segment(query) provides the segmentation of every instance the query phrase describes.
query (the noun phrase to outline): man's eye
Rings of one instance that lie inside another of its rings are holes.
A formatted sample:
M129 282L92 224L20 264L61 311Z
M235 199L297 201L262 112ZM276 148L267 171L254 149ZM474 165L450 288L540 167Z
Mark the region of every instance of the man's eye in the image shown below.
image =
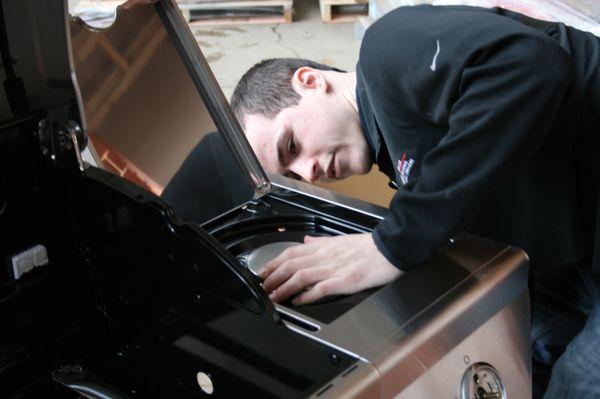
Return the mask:
M292 155L294 155L296 152L296 145L293 136L291 136L288 142L288 153Z

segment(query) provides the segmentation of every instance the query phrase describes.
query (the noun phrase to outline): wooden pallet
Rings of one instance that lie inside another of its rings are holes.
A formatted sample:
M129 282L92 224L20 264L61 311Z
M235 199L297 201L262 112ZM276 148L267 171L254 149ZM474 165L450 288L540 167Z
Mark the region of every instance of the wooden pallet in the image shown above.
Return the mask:
M319 0L322 20L325 22L349 22L356 21L359 17L368 15L368 0Z
M288 23L292 22L293 14L293 0L180 0L176 1L191 26L245 24L276 23Z
M276 23L292 23L293 11L293 0L175 0L190 26L243 24ZM94 26L99 27L109 26L113 21L115 8L125 2L124 0L79 0L72 12L76 15L80 15L86 20L94 20Z

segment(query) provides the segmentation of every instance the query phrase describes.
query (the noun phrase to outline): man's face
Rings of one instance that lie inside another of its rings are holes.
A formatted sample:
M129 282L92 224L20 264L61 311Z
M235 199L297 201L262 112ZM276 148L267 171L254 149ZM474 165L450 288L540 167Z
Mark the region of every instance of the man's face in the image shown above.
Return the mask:
M354 112L328 89L314 85L306 90L297 90L301 96L299 104L282 110L272 119L255 113L244 117L245 132L252 147L266 171L303 179L308 182L321 181L330 181L347 177L354 174L364 174L371 168L371 161L367 143L362 132L358 115Z

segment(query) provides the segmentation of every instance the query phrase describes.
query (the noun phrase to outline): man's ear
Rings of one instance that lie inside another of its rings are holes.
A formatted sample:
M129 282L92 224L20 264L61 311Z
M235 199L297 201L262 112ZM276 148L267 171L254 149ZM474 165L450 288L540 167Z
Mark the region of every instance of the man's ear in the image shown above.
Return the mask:
M295 90L299 93L306 90L328 90L328 83L325 78L323 71L313 68L306 66L297 69L294 73L292 77L292 85Z

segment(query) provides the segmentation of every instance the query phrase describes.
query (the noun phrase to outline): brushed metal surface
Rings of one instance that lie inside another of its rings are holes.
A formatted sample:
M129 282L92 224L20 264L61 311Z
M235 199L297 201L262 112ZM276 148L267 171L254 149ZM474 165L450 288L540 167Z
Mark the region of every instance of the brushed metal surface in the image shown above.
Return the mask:
M374 366L379 373L380 397L389 398L399 394L425 375L461 343L477 347L494 342L493 348L484 352L469 351L473 361L483 361L499 367L500 372L506 376L507 392L524 392L530 389L529 378L530 373L529 326L529 310L527 300L527 258L522 251L497 244L487 247L487 257L480 258L480 266L473 271L457 268L451 273L442 274L449 265L435 260L411 273L411 281L400 279L361 303L352 310L330 324L317 323L321 328L316 332L303 332L319 340L347 350ZM497 320L493 324L498 331L511 331L510 338L504 339L496 335L482 336L472 334L492 319ZM462 237L457 243L461 250L470 245L480 257L485 253L479 245L482 241L474 238ZM440 277L444 282L453 277L458 281L440 295L431 280ZM507 356L513 368L501 365ZM337 388L328 393L329 397L337 397ZM452 249L446 249L447 257L452 259ZM415 281L421 281L416 290L407 291L415 286ZM437 397L437 396L404 396L406 397ZM443 373L435 378L444 379ZM506 316L497 317L501 313Z
M531 367L529 355L529 335L530 321L528 316L529 304L528 292L524 292L514 301L499 312L451 350L441 359L430 367L422 376L407 387L396 397L405 399L420 398L441 398L460 399L460 385L463 375L470 365L480 362L491 364L500 374L506 391L506 398L531 398Z
M337 377L322 389L314 393L309 399L324 398L330 398L343 399L347 398L362 399L366 399L381 398L381 387L379 381L379 373L372 365L366 362L361 362L357 365L352 367ZM323 391L326 387L328 389Z
M415 355L426 369L436 363L457 345L465 339L477 328L506 306L513 302L517 297L527 292L526 280L527 276L527 268L523 266L523 255L515 251L506 251L502 256L495 259L476 275L470 276L465 283L442 298L418 317L411 323L416 329L407 337L406 329L398 331L387 340L387 347L379 350L380 355L374 362L382 374L383 396L387 397L403 390L407 385L398 382L396 377L401 370L399 360L409 355ZM529 349L513 355L529 359ZM503 348L498 354L503 351L511 351L511 348ZM483 360L493 364L493 358ZM528 339L528 332L521 337ZM523 309L526 313L529 309Z

